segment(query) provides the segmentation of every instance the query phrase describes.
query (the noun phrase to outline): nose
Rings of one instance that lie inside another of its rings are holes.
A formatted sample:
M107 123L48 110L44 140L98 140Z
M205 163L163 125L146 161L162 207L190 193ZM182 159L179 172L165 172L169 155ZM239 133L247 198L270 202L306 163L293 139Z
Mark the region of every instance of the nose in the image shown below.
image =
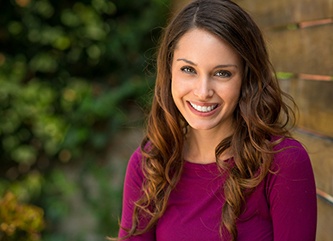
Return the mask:
M194 91L194 95L200 99L200 100L204 100L208 99L213 96L214 92L212 88L211 84L209 80L209 78L205 77L201 78L198 78L197 82L195 85Z

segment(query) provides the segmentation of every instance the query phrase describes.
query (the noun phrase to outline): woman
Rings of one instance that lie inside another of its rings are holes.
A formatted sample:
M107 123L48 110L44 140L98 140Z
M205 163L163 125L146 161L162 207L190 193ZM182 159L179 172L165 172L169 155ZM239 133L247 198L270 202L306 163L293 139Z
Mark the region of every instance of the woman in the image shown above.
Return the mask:
M141 240L176 241L196 240L283 241L315 241L316 225L316 198L313 172L308 155L300 143L290 137L287 126L293 116L293 112L281 97L286 96L280 89L270 62L261 32L248 14L233 2L220 0L199 0L191 3L176 15L165 30L160 45L157 62L157 74L155 92L147 127L147 133L141 145L134 153L129 162L125 179L121 228L119 234L120 239L137 241Z

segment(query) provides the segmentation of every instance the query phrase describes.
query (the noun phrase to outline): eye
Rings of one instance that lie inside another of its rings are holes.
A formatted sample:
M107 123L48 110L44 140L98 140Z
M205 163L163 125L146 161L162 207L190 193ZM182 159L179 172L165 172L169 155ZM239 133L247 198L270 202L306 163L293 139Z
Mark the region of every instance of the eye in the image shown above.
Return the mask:
M231 77L232 73L231 75L231 72L224 70L223 70L216 72L216 74L215 75L219 77L226 78Z
M231 72L224 70L223 70L216 72L216 74L215 75L219 77L226 78L231 77L232 73L231 75Z
M188 66L185 66L181 68L181 71L187 73L191 74L195 74L196 72L192 67Z

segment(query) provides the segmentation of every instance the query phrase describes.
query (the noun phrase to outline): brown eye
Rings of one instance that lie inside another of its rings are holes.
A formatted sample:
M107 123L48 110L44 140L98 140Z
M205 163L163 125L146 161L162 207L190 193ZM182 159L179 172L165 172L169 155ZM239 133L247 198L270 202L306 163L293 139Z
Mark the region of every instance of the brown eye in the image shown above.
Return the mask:
M227 71L218 71L215 75L219 77L226 78L231 77L232 73L231 75L231 72Z
M181 71L187 73L191 74L196 73L194 69L193 68L188 66L185 66L181 68Z

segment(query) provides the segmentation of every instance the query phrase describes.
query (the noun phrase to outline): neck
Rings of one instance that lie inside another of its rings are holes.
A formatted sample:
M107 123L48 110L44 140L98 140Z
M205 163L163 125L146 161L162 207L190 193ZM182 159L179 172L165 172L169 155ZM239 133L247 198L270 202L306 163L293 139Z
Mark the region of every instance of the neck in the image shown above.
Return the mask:
M188 134L187 134L185 143L184 156L185 160L196 163L201 163L203 164L216 162L215 150L219 143L225 138L231 135L233 133L222 133L215 130L196 130L189 128ZM218 158L221 160L226 160L232 156L229 150L225 152Z

